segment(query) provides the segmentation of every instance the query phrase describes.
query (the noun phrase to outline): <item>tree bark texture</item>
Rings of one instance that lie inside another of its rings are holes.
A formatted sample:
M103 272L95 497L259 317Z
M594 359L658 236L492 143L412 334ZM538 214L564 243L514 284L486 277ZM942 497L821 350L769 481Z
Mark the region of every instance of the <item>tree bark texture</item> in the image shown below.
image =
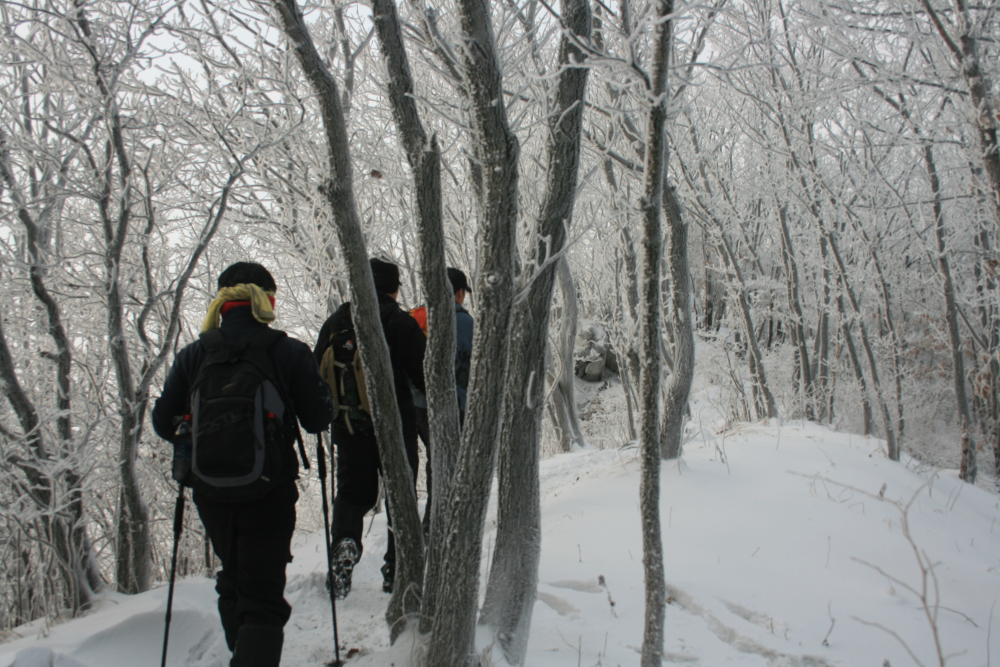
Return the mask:
M691 318L691 290L688 255L688 227L682 216L681 209L673 188L666 182L664 188L663 205L667 229L667 268L671 277L670 302L670 316L675 334L674 359L673 371L667 380L664 395L663 415L661 425L661 457L666 460L676 459L682 454L684 424L688 411L688 401L694 374L694 348L693 325Z
M425 593L449 604L436 604L425 663L431 667L454 667L467 664L473 653L480 563L486 511L497 452L507 377L514 290L515 242L516 238L519 144L508 123L500 69L488 3L484 0L459 0L458 5L463 40L462 63L464 70L463 91L468 99L471 115L472 154L481 161L480 238L478 253L479 279L475 282L480 307L474 337L467 407L461 446L453 478L450 502L443 517L443 557L429 561Z
M547 365L546 345L556 267L569 271L563 252L573 212L580 159L580 143L588 69L577 66L585 57L569 36L562 36L559 54L560 72L549 119L548 156L545 193L532 238L532 252L526 268L517 279L517 290L522 297L514 307L511 337L520 343L511 349L501 434L498 469L498 523L496 541L480 622L492 627L510 665L524 664L537 588L537 577L541 546L539 466L541 428L544 411ZM561 4L564 28L586 43L591 34L591 13L588 0L570 0ZM572 354L568 369L572 387ZM570 279L571 298L575 301L575 292Z
M373 12L382 52L387 65L389 95L399 136L404 146L414 178L422 282L427 300L428 329L429 335L424 364L431 444L436 473L433 477L431 520L432 544L429 555L432 559L444 557L433 545L444 541L433 537L441 523L438 516L450 497L450 483L459 444L459 412L455 392L454 352L455 348L455 313L452 290L446 273L445 240L441 212L440 151L435 138L428 139L420 119L414 96L414 85L406 52L396 5L393 0L373 0ZM437 604L434 595L422 595L424 568L418 571L408 567L405 573L399 571L386 616L392 630L390 639L395 640L402 625L395 622L400 616L419 610L416 600L423 598L423 612L432 617Z
M451 501L451 485L460 445L459 410L455 392L455 313L452 288L446 274L444 233L439 213L435 219L417 218L421 228L420 250L424 289L428 299L428 319L429 335L424 367L428 402L430 434L434 468L431 515L431 533L427 556L428 564L445 560L442 513ZM418 197L432 197L432 191L436 188L439 202L440 188L439 152L436 140L431 138L431 149L424 153L417 174ZM433 617L439 600L429 584L432 567L424 572L421 630L429 632L429 619ZM431 185L425 182L432 179L436 182ZM436 569L438 577L444 571Z
M828 250L825 237L820 234L820 244L821 256L824 260L822 270L823 301L819 311L814 353L815 366L813 374L819 406L818 420L822 423L832 419L833 395L830 378L829 350L830 344L831 275L827 266Z
M848 280L848 274L835 239L820 221L821 231L826 237L839 274L844 294L850 303L853 315L856 319L861 338L862 345L869 368L873 386L878 402L885 432L887 444L887 454L890 460L898 461L900 457L899 447L895 435L895 426L889 412L880 380L877 365L858 300Z
M322 189L331 206L334 221L348 271L352 294L352 319L358 335L360 354L363 363L389 502L393 509L393 527L396 539L397 586L404 589L419 584L424 562L423 536L413 483L403 441L402 426L396 401L388 348L381 328L378 304L364 239L354 197L348 136L337 85L317 50L296 0L273 0L284 30L309 81L317 95L327 139L330 174ZM387 618L395 633L399 618Z
M816 418L815 401L805 327L805 321L800 297L798 268L787 220L787 208L779 205L778 212L782 238L782 252L789 306L792 315L791 319L792 339L795 346L800 379L799 392L804 404L807 418L811 420Z
M728 270L726 275L731 275L736 289L736 300L746 336L749 366L751 373L755 413L757 419L778 417L776 405L766 377L761 350L757 339L748 301L746 295L747 287L735 254L724 231L720 228L720 254Z
M898 334L892 313L892 301L889 288L878 253L870 243L870 252L879 281L880 292L883 304L883 317L892 342L893 368L893 375L896 403L896 429L897 447L901 449L904 441L905 426L902 381L903 369L902 357L905 352L906 341Z
M638 277L638 258L627 220L621 231L621 248L626 275L624 291L628 314L622 317L625 331L625 341L624 346L626 389L629 407L638 403L638 387L640 380L640 365L639 354L636 344L639 318L638 307L639 296ZM632 439L637 438L637 426L634 417L630 412L629 428Z
M841 331L855 378L858 384L862 407L863 423L863 435L870 435L874 433L874 421L870 395L865 377L851 329L843 303L843 295L838 295L837 299L838 312L841 323Z
M966 388L964 356L963 346L959 330L955 286L946 249L944 216L941 200L941 189L932 147L928 142L923 145L923 156L933 195L932 206L934 217L938 270L941 277L945 301L945 316L948 329L953 365L953 382L962 438L960 478L969 483L974 483L977 473L977 456L975 439L972 429L971 413Z
M643 236L641 244L642 272L640 280L640 355L641 363L639 396L641 477L640 482L640 506L643 542L643 561L645 580L645 618L640 663L641 667L660 667L662 663L666 598L660 513L660 470L661 452L659 414L662 333L661 322L660 270L662 241L663 188L666 181L668 73L672 38L672 24L667 18L673 11L672 0L659 0L653 4L657 21L652 53L652 69L648 90L652 103L648 116L645 146L644 189L641 205Z
M121 480L116 557L116 578L120 591L128 593L139 593L149 589L151 556L148 508L143 500L136 465L140 427L139 419L140 401L136 391L123 324L123 296L118 278L122 252L129 229L132 201L131 169L121 134L120 118L114 113L111 119L119 178L118 209L116 215L110 210L114 189L111 176L115 171L111 163L102 166L96 175L104 187L100 205L106 247L104 257L109 353L115 373L121 419L120 429L119 472Z
M552 390L552 402L560 443L560 451L570 452L574 444L581 447L586 445L577 409L575 394L574 352L579 312L576 289L567 259L563 257L558 264L558 277L561 294L563 295L563 309L559 335L558 354L561 360Z

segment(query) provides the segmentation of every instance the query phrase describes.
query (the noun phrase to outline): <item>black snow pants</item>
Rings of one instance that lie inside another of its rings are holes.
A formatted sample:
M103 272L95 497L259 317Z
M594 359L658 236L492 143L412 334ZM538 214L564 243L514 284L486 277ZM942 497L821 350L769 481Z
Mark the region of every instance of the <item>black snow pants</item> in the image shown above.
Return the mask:
M290 480L279 485L261 499L237 503L227 503L195 499L200 517L222 566L217 576L218 607L229 650L234 650L240 626L269 626L281 629L290 617L291 607L283 597L286 580L286 566L291 560L291 542L296 520L295 504L298 498L298 490L294 481Z
M356 428L353 434L337 421L333 428L333 441L336 445L337 457L337 486L331 533L334 546L345 537L353 538L361 549L364 517L378 502L378 477L381 467L377 442L373 429ZM417 436L415 425L404 422L404 443L415 486L419 463ZM391 511L387 505L387 516L389 527L387 550L384 558L387 563L395 563L395 540L391 525Z

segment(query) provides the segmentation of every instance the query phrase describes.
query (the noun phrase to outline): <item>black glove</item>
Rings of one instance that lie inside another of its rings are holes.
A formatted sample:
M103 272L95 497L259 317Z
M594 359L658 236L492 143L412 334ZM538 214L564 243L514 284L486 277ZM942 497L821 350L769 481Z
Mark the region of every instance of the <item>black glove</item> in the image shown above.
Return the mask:
M175 443L172 467L172 478L176 481L184 486L192 486L190 478L192 467L191 451L192 452L191 441L180 444Z

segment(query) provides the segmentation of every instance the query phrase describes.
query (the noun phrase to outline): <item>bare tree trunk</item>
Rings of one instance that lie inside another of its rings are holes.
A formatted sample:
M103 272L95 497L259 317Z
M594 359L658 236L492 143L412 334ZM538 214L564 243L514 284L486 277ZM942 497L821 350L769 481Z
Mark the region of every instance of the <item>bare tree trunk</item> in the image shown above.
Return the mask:
M877 365L864 322L858 301L848 281L847 271L834 238L826 229L821 220L816 220L820 225L821 231L826 237L838 271L843 291L849 302L861 336L862 345L868 364L874 390L878 400L887 442L887 454L890 460L898 461L900 457L899 447L895 435L895 430L884 395L879 377Z
M643 563L645 579L645 616L640 665L644 667L661 667L663 656L666 592L659 507L661 449L659 415L662 347L660 273L662 240L663 190L666 182L668 74L672 41L672 21L666 19L673 11L672 0L657 0L654 4L656 22L654 42L651 54L652 66L648 92L653 103L649 111L645 144L644 189L640 207L643 220L643 236L641 245L642 267L639 314L641 367L639 396L641 469L640 490L640 507L643 542Z
M975 439L966 388L963 345L959 331L955 287L946 250L944 220L941 198L941 190L932 148L928 142L923 145L923 157L930 181L933 197L932 205L935 225L935 238L937 246L938 269L942 279L946 308L945 312L953 363L953 381L962 438L960 478L969 483L974 483L977 473L977 456Z
M540 499L538 481L539 449L547 361L545 351L556 267L569 272L563 252L575 200L587 68L572 66L585 58L569 36L562 37L559 55L561 70L549 122L548 161L546 191L532 239L533 249L528 268L518 279L518 290L527 292L514 308L511 336L520 343L510 351L510 364L503 412L498 473L498 524L496 542L480 622L492 626L511 666L524 663L537 587L537 574L540 551ZM591 33L591 15L588 0L569 0L562 4L563 26L585 42ZM575 292L570 278L570 296L563 301L575 303ZM567 370L572 384L572 352Z
M632 363L631 355L634 350L633 337L626 332L628 328L626 323L629 316L624 313L621 280L623 262L616 248L615 274L616 320L619 326L619 334L614 342L615 352L619 360L619 373L625 397L627 414L627 426L628 440L632 441L637 439L635 409L636 393L630 364Z
M902 384L903 366L902 357L906 347L906 341L898 334L892 314L891 300L888 283L885 277L878 254L872 246L871 253L879 280L880 292L882 297L885 323L892 341L893 367L893 377L897 410L896 435L899 449L904 441L905 425Z
M849 356L850 363L859 387L859 392L862 404L863 418L863 435L871 435L874 431L874 421L869 391L857 350L850 327L850 323L847 317L843 303L843 297L839 295L836 300L841 323L841 331Z
M318 99L327 139L330 177L321 189L329 201L348 272L352 294L353 321L358 334L360 353L366 372L367 385L389 502L392 507L397 557L397 586L404 589L413 584L418 585L424 562L424 550L422 530L411 473L405 452L401 421L396 400L388 348L381 327L377 299L354 197L348 136L337 86L316 48L296 0L273 0L285 33Z
M341 55L344 60L344 83L342 97L342 107L346 119L350 117L354 89L356 52L352 50L349 33L344 22L343 5L335 4L334 9L335 20L340 41ZM376 11L374 19L378 20L378 15ZM330 61L334 60L331 53Z
M665 183L663 204L667 228L667 263L671 278L670 302L671 306L669 314L675 333L674 360L673 370L667 381L664 399L664 410L661 425L661 457L666 460L679 458L682 450L684 421L688 413L688 401L694 373L694 349L693 326L691 319L691 293L688 256L688 227L682 216L673 188Z
M432 561L444 555L438 552L443 540L436 532L441 523L438 516L450 497L450 482L459 444L459 414L454 385L455 311L446 272L445 241L441 215L440 154L436 139L428 140L417 110L412 79L395 2L391 0L373 0L373 14L388 72L388 88L398 132L406 149L407 157L415 178L421 265L427 299L429 338L424 364L428 403L430 433L434 454L433 498L431 511L432 543L429 555ZM424 572L422 562L419 570L409 566L397 570L396 584L386 614L393 641L402 628L398 621L403 615L419 611ZM435 601L431 594L423 603L425 612L433 617Z
M113 134L121 189L117 220L113 222L110 210L113 168L111 164L102 165L96 175L105 188L100 205L106 245L104 261L107 302L109 353L115 372L121 419L120 430L119 471L122 484L119 497L118 538L116 561L116 578L120 592L139 593L149 589L151 556L148 508L143 500L136 467L140 429L139 414L141 407L136 391L123 324L123 299L119 282L121 256L127 235L131 214L131 169L121 134L120 118L114 113L112 117Z
M430 564L425 590L448 604L438 604L431 622L431 633L426 660L429 667L455 667L469 663L473 650L480 561L486 510L498 444L507 378L514 293L514 269L517 208L519 143L509 127L488 3L483 0L461 0L458 4L461 28L466 47L461 54L464 71L463 91L467 96L471 113L472 153L482 162L479 204L480 229L478 294L480 309L476 326L467 411L462 442L452 484L452 498L443 517L444 558Z
M563 308L558 350L558 355L561 360L558 374L555 378L551 401L555 415L555 424L559 435L561 451L568 452L572 450L573 445L584 446L586 442L582 432L576 405L573 361L578 315L576 288L570 272L568 261L564 257L559 260L558 273L560 289L563 296Z
M810 363L806 341L805 321L800 297L798 268L787 220L787 206L778 206L778 212L782 238L782 256L784 265L789 306L792 313L791 324L792 340L796 350L796 368L798 369L800 382L798 389L805 406L806 418L812 420L816 418L815 401Z
M819 405L818 420L822 423L832 420L833 394L830 379L829 351L830 343L830 308L831 304L830 273L826 263L829 254L825 238L820 234L820 243L821 255L824 261L821 273L822 277L823 300L818 317L814 354L815 366L813 374L817 399Z
M618 281L623 271L616 267L616 297L620 306L623 292L627 309L620 310L620 350L615 351L622 357L620 365L622 382L625 393L628 415L628 427L630 439L636 439L636 428L634 414L634 405L637 401L637 384L639 376L639 357L635 345L635 331L638 321L638 277L636 252L626 217L620 232L621 263L624 269L625 283L623 288ZM618 187L611 159L606 157L603 161L603 172L608 186L612 193L612 207L617 209ZM595 32L595 43L600 43L599 34Z
M775 402L767 380L761 351L757 339L748 301L746 297L747 287L735 255L720 223L720 254L735 284L737 295L737 302L747 340L749 365L751 373L755 412L757 419L778 417L778 413Z
M830 378L829 351L830 333L828 308L824 307L820 314L817 328L815 353L817 373L815 377L815 384L820 408L818 416L820 423L827 422L833 419L833 398Z
M638 404L638 386L641 378L639 352L634 342L638 336L639 320L639 295L638 262L634 243L628 226L624 226L621 231L623 255L627 278L626 292L626 302L628 306L628 312L629 332L636 332L626 337L627 345L625 352L625 365L627 369L628 381L633 406ZM633 432L635 427L630 422Z
M990 238L987 231L981 230L977 235L974 243L980 249L981 255L975 266L976 288L980 303L979 310L980 322L984 332L986 354L988 358L988 379L984 399L986 406L988 428L984 430L986 437L991 440L994 458L993 467L993 476L1000 480L1000 362L998 362L997 351L1000 346L1000 322L997 317L996 296L997 285L987 264L991 248Z

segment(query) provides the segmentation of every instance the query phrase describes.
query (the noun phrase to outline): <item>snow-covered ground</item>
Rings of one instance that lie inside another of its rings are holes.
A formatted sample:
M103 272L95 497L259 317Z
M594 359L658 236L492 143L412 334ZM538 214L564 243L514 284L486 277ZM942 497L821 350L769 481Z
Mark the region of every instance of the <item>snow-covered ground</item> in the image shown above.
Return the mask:
M936 641L949 667L997 667L1000 660L1000 497L959 481L954 470L927 471L910 459L898 464L885 459L882 442L800 422L746 424L717 433L712 426L717 401L707 384L698 392L683 458L662 469L662 517L666 575L669 591L664 662L707 666L872 666L940 665ZM579 450L542 461L543 547L527 664L540 667L621 666L638 664L644 613L642 554L638 501L639 465L635 447ZM54 626L40 622L18 629L21 637L0 646L0 667L156 666L160 661L167 587L163 585L142 596L111 594L88 616ZM416 648L406 635L390 649L383 615L387 600L378 570L385 545L384 514L373 517L351 595L337 606L342 655L353 665L406 667ZM293 606L282 662L287 667L320 665L334 657L329 598L325 592L322 530L297 538L285 596ZM192 577L177 583L168 665L223 667L229 659L215 609L213 581ZM606 444L621 439L622 402L613 383L587 393L591 438ZM490 510L480 579L486 579L496 508ZM480 650L488 648L489 637L481 636Z

